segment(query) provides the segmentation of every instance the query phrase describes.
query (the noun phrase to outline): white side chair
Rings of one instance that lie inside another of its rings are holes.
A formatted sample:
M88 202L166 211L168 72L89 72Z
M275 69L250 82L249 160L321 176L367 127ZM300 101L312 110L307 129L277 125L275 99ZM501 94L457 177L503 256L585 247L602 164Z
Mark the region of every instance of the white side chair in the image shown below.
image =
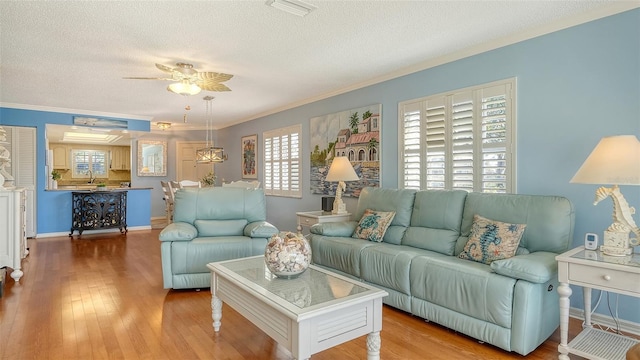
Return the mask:
M240 180L238 181L234 181L227 183L223 183L222 186L225 187L236 187L250 189L255 189L259 188L261 183L258 181L246 181Z
M173 215L174 197L174 193L169 182L161 181L161 184L164 195L163 198L165 202L165 209L166 215L167 225L173 222Z
M181 188L190 187L194 187L201 188L201 184L199 181L183 180L179 182L179 187Z

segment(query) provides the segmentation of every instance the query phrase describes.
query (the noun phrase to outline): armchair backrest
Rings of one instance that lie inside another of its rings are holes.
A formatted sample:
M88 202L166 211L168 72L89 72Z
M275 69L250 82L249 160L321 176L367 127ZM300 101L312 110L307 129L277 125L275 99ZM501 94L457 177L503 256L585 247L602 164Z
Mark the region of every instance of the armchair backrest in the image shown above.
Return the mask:
M218 187L206 187L204 188L184 188L175 193L174 208L174 222L186 222L194 225L196 220L239 220L244 219L248 222L261 221L266 221L266 201L263 189L228 188Z

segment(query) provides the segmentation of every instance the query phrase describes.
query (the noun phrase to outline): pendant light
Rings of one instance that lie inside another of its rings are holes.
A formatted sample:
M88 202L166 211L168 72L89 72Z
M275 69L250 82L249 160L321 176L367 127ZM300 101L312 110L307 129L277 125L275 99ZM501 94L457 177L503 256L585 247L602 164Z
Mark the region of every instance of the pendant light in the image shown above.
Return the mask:
M206 148L201 148L196 150L196 163L220 163L227 160L227 155L225 155L222 147L213 147L213 125L212 104L213 96L207 96L202 99L206 101Z

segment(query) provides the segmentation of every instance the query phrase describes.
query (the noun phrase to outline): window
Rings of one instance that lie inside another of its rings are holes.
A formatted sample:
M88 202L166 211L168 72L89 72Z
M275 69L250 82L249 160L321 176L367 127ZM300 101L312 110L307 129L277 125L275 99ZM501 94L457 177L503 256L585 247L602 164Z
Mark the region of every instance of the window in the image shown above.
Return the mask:
M400 143L399 182L405 189L458 189L481 192L508 193L515 190L515 112L515 79L506 80L399 103L400 131Z
M302 197L301 182L301 161L300 146L301 124L289 127L274 130L263 133L264 145L264 189L266 195L270 195L290 197Z
M91 177L95 178L100 177L104 178L108 177L107 170L107 152L98 150L72 150L72 167L73 171L72 176L74 178L85 178L89 179Z

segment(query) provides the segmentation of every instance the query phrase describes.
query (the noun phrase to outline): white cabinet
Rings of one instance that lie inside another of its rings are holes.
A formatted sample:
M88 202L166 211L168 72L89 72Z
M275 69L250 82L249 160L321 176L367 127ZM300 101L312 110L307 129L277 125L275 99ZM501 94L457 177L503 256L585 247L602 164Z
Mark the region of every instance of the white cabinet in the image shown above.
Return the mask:
M18 188L9 190L0 190L0 267L9 267L13 269L11 276L17 283L24 273L21 270L21 260L27 256L28 252L26 238L26 194L24 188Z
M124 146L116 146L111 148L111 170L131 170L130 151L130 147Z
M70 169L69 162L69 154L68 149L66 145L58 144L52 144L51 149L53 152L53 169Z

